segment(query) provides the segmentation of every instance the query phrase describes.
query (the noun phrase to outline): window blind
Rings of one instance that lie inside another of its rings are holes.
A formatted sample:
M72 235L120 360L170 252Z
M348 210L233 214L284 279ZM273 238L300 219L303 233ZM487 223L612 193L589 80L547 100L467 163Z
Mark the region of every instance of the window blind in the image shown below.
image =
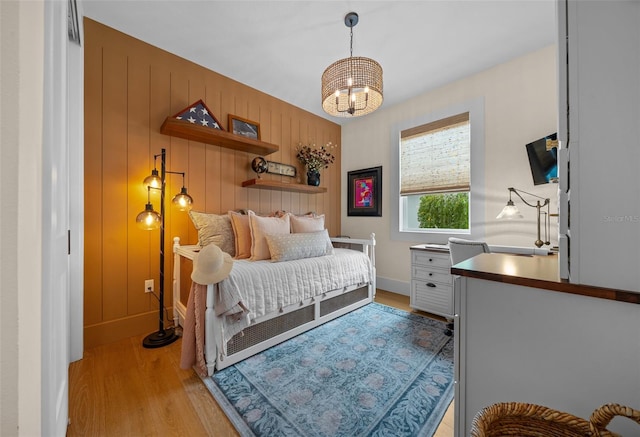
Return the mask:
M401 136L401 149L400 158L401 174L400 195L456 192L470 191L470 132L469 113L467 112L430 123L402 131Z

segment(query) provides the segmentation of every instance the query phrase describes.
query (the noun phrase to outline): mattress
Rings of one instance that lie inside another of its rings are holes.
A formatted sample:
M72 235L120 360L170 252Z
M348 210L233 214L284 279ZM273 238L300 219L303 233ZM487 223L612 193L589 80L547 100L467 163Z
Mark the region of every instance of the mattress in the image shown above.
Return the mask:
M370 282L372 267L370 259L362 252L348 249L335 248L333 255L282 262L236 260L228 278L219 283L221 294L239 296L244 305L249 309L252 320L277 311L285 307L322 294L329 291Z

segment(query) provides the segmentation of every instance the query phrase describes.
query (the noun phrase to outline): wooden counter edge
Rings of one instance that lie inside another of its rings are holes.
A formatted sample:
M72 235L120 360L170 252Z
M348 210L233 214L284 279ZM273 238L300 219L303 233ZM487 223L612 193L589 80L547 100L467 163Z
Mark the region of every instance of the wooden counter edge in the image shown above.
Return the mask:
M640 293L629 291L606 288L594 286L571 283L563 280L558 282L543 280L486 272L471 270L461 268L451 267L451 274L467 277L512 284L558 292L580 295L629 303L640 304Z

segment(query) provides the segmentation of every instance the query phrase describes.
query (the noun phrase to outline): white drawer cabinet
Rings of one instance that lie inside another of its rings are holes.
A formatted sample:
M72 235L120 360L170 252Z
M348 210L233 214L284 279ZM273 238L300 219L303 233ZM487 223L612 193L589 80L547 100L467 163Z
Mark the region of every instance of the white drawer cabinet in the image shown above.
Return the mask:
M453 318L453 280L450 270L451 266L449 253L447 245L418 245L411 247L411 281L410 304L412 308L449 318Z

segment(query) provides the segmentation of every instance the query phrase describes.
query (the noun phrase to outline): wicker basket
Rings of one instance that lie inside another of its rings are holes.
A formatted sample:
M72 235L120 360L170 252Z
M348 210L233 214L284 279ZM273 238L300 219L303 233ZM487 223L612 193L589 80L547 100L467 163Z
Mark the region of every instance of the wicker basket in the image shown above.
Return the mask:
M489 437L510 436L533 437L583 437L587 436L600 437L612 437L618 435L605 429L611 420L617 415L629 418L640 424L640 411L616 404L607 404L600 407L593 412L589 421L580 418L573 415L548 408L540 405L513 402L511 403L497 403L483 409L474 418L471 430L471 437Z

